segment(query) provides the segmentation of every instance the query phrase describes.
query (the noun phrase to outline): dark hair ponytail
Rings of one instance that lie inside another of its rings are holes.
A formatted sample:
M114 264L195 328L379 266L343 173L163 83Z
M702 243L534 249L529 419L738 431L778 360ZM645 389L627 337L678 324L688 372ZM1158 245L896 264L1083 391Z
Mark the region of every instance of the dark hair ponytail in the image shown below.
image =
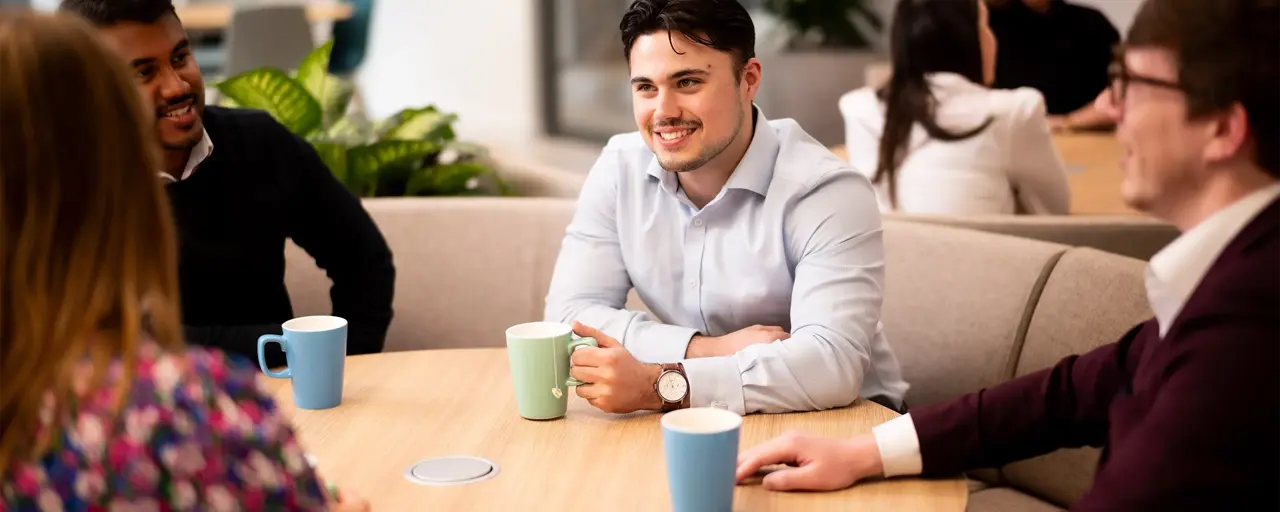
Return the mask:
M931 91L926 75L935 72L950 72L958 74L975 83L982 83L983 68L978 28L980 0L900 0L896 8L891 35L892 74L888 83L876 93L885 106L885 122L880 142L878 163L873 182L887 180L891 204L897 205L895 173L906 155L912 129L919 122L931 138L949 142L967 139L985 130L993 122L990 117L977 127L960 133L949 132L938 125L935 115L937 101Z

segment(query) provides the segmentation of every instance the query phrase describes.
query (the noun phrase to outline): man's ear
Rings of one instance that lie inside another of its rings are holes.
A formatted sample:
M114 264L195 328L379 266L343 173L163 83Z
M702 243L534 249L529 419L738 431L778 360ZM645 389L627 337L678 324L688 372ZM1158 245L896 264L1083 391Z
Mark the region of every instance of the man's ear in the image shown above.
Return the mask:
M1206 129L1210 130L1209 141L1206 147L1203 156L1206 162L1212 164L1231 160L1237 158L1248 158L1242 153L1248 149L1248 142L1251 137L1247 113L1241 104L1235 103L1224 111L1210 115L1211 123Z
M748 100L754 100L759 88L762 75L762 66L759 60L753 57L747 61L741 73L741 82L746 88L745 92Z

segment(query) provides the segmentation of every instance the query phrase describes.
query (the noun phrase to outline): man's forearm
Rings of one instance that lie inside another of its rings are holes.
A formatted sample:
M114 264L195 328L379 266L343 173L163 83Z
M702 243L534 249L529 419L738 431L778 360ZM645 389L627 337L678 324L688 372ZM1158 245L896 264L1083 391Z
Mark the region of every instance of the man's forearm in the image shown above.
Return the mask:
M696 329L660 323L649 319L646 313L613 308L597 304L586 304L579 306L570 306L558 308L548 308L548 320L567 323L577 321L595 328L616 339L638 360L648 363L673 363L684 359L691 340L697 333Z

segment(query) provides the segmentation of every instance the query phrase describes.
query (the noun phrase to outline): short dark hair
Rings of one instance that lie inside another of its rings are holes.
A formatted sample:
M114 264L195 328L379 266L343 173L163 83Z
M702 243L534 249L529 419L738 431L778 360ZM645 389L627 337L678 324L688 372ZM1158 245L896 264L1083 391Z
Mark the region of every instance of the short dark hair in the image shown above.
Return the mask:
M635 0L622 17L620 28L625 55L628 63L635 40L644 35L659 31L678 32L691 41L733 55L735 62L735 76L740 78L742 70L748 60L755 57L755 28L748 12L737 0Z
M58 9L61 12L77 14L96 26L109 26L126 22L132 22L148 24L154 23L166 14L177 16L171 0L63 0Z
M1175 53L1179 69L1179 82L1187 94L1189 115L1196 116L1226 109L1238 102L1246 111L1257 151L1256 159L1259 166L1273 177L1280 177L1280 93L1280 34L1277 21L1280 17L1280 0L1147 0L1137 14L1128 34L1127 46L1153 46L1167 49Z

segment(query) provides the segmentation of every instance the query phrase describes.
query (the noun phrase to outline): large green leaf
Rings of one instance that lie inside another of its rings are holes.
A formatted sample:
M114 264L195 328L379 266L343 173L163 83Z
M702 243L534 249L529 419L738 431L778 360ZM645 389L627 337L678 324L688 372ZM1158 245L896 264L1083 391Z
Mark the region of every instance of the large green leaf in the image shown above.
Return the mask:
M329 73L328 68L333 42L330 41L312 51L300 64L297 71L297 79L320 105L322 109L323 126L328 127L342 118L346 111L354 90L353 84Z
M435 107L429 106L421 109L405 109L395 115L396 123L384 129L382 139L387 140L436 140L444 142L454 139L452 124L458 117L454 114L446 114L439 112Z
M263 110L267 112L292 132L304 137L321 127L322 113L320 106L301 84L278 69L262 68L240 74L218 84L217 88L225 95L243 107Z
M420 195L455 195L469 193L478 186L478 179L489 170L483 165L473 162L434 166L423 168L411 175L406 186L405 195L413 196Z
M325 163L333 174L337 179L350 187L351 185L348 174L348 150L346 146L340 143L330 142L313 142L312 144L321 160ZM353 192L358 189L352 188Z
M362 196L369 196L376 190L379 174L388 167L409 165L416 167L418 163L441 149L440 145L432 141L405 141L393 140L378 142L370 145L351 148L348 152L348 184Z

